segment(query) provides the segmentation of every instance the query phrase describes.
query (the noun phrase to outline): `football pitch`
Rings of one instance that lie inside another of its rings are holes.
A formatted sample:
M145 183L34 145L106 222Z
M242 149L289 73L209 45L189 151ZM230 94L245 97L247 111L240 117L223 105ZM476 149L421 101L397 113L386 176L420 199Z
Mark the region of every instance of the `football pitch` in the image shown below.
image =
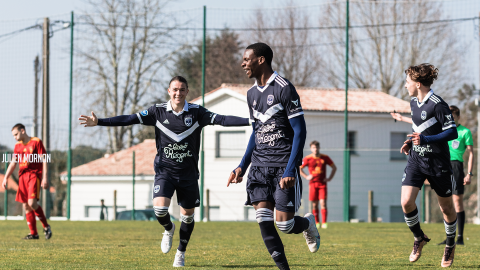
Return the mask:
M174 238L172 250L167 254L161 253L160 244L163 230L157 222L120 221L112 222L51 222L53 237L47 241L41 236L40 240L21 240L28 232L26 223L22 221L0 221L0 269L174 269L172 265L178 241L178 225ZM405 223L361 223L357 224L329 223L328 229L321 230L321 247L317 253L310 253L302 235L287 235L280 233L292 269L372 269L439 268L444 246L434 245L445 238L444 224L421 224L424 231L432 240L424 249L420 261L410 264L408 257L413 245L413 237ZM186 255L186 269L277 269L264 246L257 222L213 222L205 223L197 222ZM480 269L480 226L467 224L465 230L465 246L457 246L453 268L458 269Z

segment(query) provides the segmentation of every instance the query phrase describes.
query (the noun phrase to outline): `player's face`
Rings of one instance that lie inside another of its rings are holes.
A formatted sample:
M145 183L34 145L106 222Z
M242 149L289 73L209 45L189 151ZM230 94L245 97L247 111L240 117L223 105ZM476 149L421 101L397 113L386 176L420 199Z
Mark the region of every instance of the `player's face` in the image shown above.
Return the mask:
M183 105L187 95L189 91L185 83L177 81L173 81L170 85L168 91L168 93L170 97L172 102L177 105Z
M244 51L243 60L241 65L245 72L249 79L250 78L255 77L256 72L258 69L259 64L259 60L257 56L254 53L252 49L249 49Z
M421 83L416 82L412 80L411 81L410 75L407 75L405 86L409 94L409 96L413 97L418 95L418 89L420 85L419 84Z
M311 152L316 155L319 153L320 147L318 147L315 145L311 145L310 148Z
M25 130L23 129L19 130L21 129L16 128L12 130L12 134L15 140L18 141L22 141L23 135L25 132Z

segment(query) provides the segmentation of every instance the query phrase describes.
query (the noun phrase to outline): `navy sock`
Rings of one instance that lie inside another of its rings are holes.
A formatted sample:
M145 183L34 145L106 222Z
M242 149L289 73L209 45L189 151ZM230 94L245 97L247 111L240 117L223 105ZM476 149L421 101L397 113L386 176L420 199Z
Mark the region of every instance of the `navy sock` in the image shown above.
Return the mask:
M462 238L463 239L464 226L465 222L465 211L462 211L457 213L457 232L457 237L458 239Z
M172 229L173 225L173 224L171 221L170 216L168 212L168 207L160 206L154 206L153 209L154 207L155 214L158 221L165 229L165 230L169 231Z
M450 247L454 246L455 242L455 236L456 232L457 220L453 221L455 222L450 222L450 223L444 220L445 229L447 238L446 239L446 245Z
M294 218L287 221L277 221L276 223L278 228L283 232L287 234L297 234L301 233L307 229L308 229L310 223L308 219L303 217L297 216L294 217Z
M259 224L260 229L263 240L268 251L279 269L286 270L290 270L286 257L283 244L279 235L275 227L273 219L273 211L269 209L265 208L260 208L256 210L256 217Z
M194 216L195 215L187 216L181 215L181 220L182 220L180 228L179 237L180 235L180 240L178 248L179 251L185 252L195 225Z
M420 226L419 220L418 217L418 211L416 207L415 210L409 213L404 213L405 220L406 222L413 234L416 238L422 237L425 235L424 234Z

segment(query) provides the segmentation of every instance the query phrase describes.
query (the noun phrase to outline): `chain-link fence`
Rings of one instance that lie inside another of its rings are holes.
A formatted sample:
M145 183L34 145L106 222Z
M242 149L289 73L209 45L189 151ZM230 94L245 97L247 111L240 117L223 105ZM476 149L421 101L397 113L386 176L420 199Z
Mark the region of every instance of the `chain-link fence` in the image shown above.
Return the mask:
M69 14L49 17L48 31L44 30L45 18L0 22L1 88L0 106L4 116L0 121L0 151L12 153L15 142L10 132L14 123L26 124L28 134L45 140L44 100L45 78L48 73L49 105L49 129L47 150L52 156L49 179L52 185L44 201L51 216L67 216L67 160L69 140L70 76L73 80L72 108L72 156L71 219L97 219L101 210L100 199L104 199L108 211L113 211L115 189L117 193L117 211L131 211L134 195L136 210L150 208L153 179L154 134L154 128L137 125L131 127L87 128L78 125L77 116L93 111L100 117L137 113L155 103L168 101L166 90L169 79L175 75L183 75L189 82L189 101L201 96L202 82L202 45L205 30L205 107L217 113L248 117L246 91L254 83L246 77L240 65L245 46L260 41L269 44L274 52L273 68L297 87L304 107L308 134L304 155L309 155L309 142L316 139L321 145L321 153L328 155L338 167L335 176L328 186L329 220L340 221L344 219L345 97L346 1L324 1L312 6L302 6L296 3L252 9L202 8L171 10L167 4L155 0L147 3L120 1L118 6L109 6L107 1L100 1L95 5L87 5L84 11L75 13L73 26ZM384 222L402 221L400 194L401 180L407 157L398 154L399 145L411 130L409 124L394 121L388 113L395 111L408 115L408 97L404 88L404 69L410 65L426 62L434 64L440 69L439 79L432 88L449 103L461 105L463 124L472 130L475 143L477 136L476 107L472 104L478 93L475 86L479 80L479 22L480 2L471 0L451 1L417 1L349 1L348 81L349 85L348 145L350 149L350 219L367 220L369 190L373 191L373 217ZM239 163L251 132L250 128L236 128L206 127L205 132L204 189L209 191L203 198L210 220L254 220L251 208L243 206L246 196L244 183L225 189L228 173ZM477 210L476 177L465 193L467 216L471 222ZM17 172L13 177L8 198L9 215L21 215L21 209L13 199L18 178ZM135 192L133 196L131 154L134 150L137 156ZM308 183L304 180L303 204L300 212L311 211L308 199ZM427 204L430 221L438 221L435 214L438 210L433 197ZM48 65L45 51L45 40L49 40ZM73 67L70 75L70 56L73 52ZM420 195L418 205L423 205Z

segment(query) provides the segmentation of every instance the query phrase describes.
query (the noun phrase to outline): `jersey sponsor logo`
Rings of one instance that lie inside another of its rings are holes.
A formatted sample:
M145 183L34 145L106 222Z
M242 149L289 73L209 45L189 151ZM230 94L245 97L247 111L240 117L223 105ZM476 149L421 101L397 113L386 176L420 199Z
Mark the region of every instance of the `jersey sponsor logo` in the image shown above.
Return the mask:
M274 100L274 96L272 95L268 95L267 98L267 103L268 105L272 105Z
M164 124L169 124L169 122L167 118L163 123Z
M424 156L425 152L430 153L428 152L433 152L433 149L430 148L430 145L423 146L417 145L413 145L413 150L419 154L420 156Z
M453 140L452 143L452 148L454 149L458 149L458 148L460 144L460 142L456 140Z
M140 114L143 116L147 116L148 114L148 110L143 110Z
M298 106L299 100L299 99L295 100L290 101L296 106Z
M193 121L193 119L191 115L189 115L184 118L184 122L187 127L190 127L192 125Z
M155 185L154 189L154 193L158 193L160 190L160 186L159 185Z
M183 162L183 159L187 157L192 157L192 155L188 149L185 153L185 151L188 147L188 143L183 144L183 145L174 143L176 144L168 144L168 146L164 148L164 151L166 158L173 159L178 162Z
M421 119L424 120L426 119L427 115L426 111L422 111L421 114Z
M257 131L257 139L258 143L266 143L270 146L275 146L275 141L281 138L285 137L281 130L275 131L275 127L275 123L271 124L267 124L260 127ZM275 133L265 134L269 132L274 132Z

